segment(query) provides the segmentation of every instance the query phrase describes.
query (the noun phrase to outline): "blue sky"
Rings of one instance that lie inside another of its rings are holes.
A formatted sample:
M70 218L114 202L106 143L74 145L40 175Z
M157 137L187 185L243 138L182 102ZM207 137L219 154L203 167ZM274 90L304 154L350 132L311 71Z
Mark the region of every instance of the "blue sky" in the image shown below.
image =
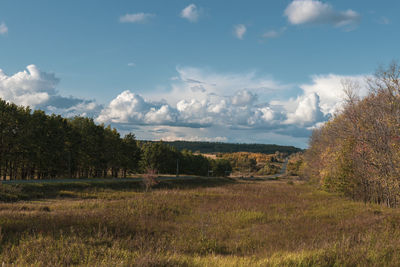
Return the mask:
M327 120L341 106L341 82L346 79L352 79L360 83L364 95L364 76L371 75L380 64L386 64L398 57L399 1L322 1L312 0L280 1L105 1L96 0L76 1L26 1L2 0L0 12L0 97L13 102L68 116L80 115L91 116L99 123L111 124L123 133L133 131L140 139L193 140L287 144L306 147L311 130Z

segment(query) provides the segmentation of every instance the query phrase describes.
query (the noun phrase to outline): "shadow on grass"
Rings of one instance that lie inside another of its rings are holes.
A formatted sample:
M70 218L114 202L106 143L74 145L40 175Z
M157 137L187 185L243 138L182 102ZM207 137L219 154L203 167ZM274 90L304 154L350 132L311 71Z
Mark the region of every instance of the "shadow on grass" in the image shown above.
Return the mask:
M38 183L16 184L0 184L0 202L14 202L24 200L31 200L47 198L70 197L76 197L72 192L96 191L107 190L143 192L145 189L143 182L138 180L130 181L125 181L112 180L108 181L78 182L54 183ZM237 182L233 179L229 178L215 178L197 177L188 179L183 178L179 179L179 178L168 180L160 180L157 185L153 187L153 190L162 189L190 189L210 187L216 187Z

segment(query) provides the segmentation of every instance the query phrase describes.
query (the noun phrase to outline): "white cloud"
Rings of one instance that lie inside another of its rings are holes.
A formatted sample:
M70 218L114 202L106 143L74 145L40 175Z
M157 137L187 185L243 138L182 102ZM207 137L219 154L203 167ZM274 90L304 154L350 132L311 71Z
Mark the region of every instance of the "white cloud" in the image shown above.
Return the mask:
M242 40L247 30L246 26L242 24L238 24L240 25L235 25L234 28L234 33L235 37Z
M197 22L199 18L199 10L195 4L190 4L182 10L180 16L185 19L186 19L191 22Z
M150 19L156 16L154 15L156 14L147 13L143 13L144 12L140 13L132 14L127 14L123 16L120 17L119 20L122 23L145 23Z
M6 75L0 68L0 98L12 102L16 104L34 107L44 103L50 99L50 96L55 94L55 89L56 85L60 80L54 76L55 75L42 72L34 65L29 65L26 70L17 73L11 76Z
M3 21L0 25L0 35L4 35L8 33L8 28L4 22Z
M129 62L127 65L130 67L134 67L137 65L133 62Z
M165 104L160 107L151 107L149 111L146 113L144 121L148 124L166 124L175 123L177 120L175 111L171 109L169 105Z
M107 107L102 110L100 114L96 119L99 123L112 123L133 124L137 124L141 125L145 124L154 125L170 124L176 122L176 115L174 110L169 105L155 102L147 101L141 96L127 90L118 95L115 99L113 99Z
M292 113L287 113L287 120L283 123L288 124L296 124L302 126L309 126L313 125L317 122L324 120L323 114L320 109L320 101L319 96L315 93L310 93L312 94L307 94L298 98L298 102L296 110Z
M124 91L114 99L110 103L101 113L96 120L101 123L109 122L120 123L129 123L127 122L136 123L140 123L144 118L144 112L150 109L149 105L147 104L141 96L134 94L129 91Z
M223 125L227 127L267 127L274 125L280 124L279 117L276 112L266 103L259 103L257 94L246 89L244 89L232 95L224 96L213 94L208 95L202 100L192 97L178 101L175 105L167 102L153 102L145 99L140 95L133 93L129 91L125 91L116 97L100 114L96 120L101 123L116 123L128 125L159 125L179 127L202 128L206 128L216 125Z
M53 74L40 71L36 65L28 65L24 71L18 72L13 75L7 75L0 68L0 98L18 105L29 106L32 108L39 108L49 112L60 114L68 117L77 115L88 116L94 116L102 108L93 101L85 100L73 97L64 97L58 94L56 87L60 80Z
M360 19L360 15L356 12L350 9L343 11L338 11L334 9L332 5L316 0L293 0L287 7L284 12L284 14L288 19L290 23L295 25L304 24L329 24L333 25L337 27L341 27L345 26L351 29L359 23Z
M174 105L146 100L140 95L128 91L124 91L113 100L110 103L100 114L96 120L101 123L116 123L136 125L166 125L170 126L201 127L209 127L213 125L241 126L262 127L266 124L274 124L275 113L266 103L254 105L257 100L257 95L247 90L242 90L231 96L223 96L211 95L202 100L198 100L195 98L183 99Z

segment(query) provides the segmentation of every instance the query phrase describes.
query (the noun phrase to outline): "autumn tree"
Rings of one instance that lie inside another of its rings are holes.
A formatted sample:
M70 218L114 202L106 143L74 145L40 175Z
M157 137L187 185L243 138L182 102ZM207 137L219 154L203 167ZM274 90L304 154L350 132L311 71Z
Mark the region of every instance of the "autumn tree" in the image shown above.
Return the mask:
M400 68L397 63L393 63L387 68L378 70L375 76L368 80L370 91L368 95L361 99L354 92L355 84L345 84L345 90L348 96L347 100L341 111L322 127L314 131L310 141L310 146L304 157L304 172L309 178L319 182L326 190L338 192L355 199L383 203L388 206L397 206L400 192L400 79Z

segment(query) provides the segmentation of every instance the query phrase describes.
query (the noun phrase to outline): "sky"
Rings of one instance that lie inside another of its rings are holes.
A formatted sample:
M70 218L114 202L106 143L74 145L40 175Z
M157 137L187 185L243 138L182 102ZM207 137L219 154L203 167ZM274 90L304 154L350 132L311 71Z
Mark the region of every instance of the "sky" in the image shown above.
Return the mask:
M224 1L206 0L202 1L80 0L57 1L49 0L1 0L0 5L0 99L69 117L78 115L92 117L96 123L110 124L124 134L132 132L140 139L206 141L292 145L306 149L311 131L330 119L343 103L343 82L349 80L360 83L360 95L367 94L365 78L373 74L377 68L399 58L400 1L352 0L323 1L311 0L260 1Z

